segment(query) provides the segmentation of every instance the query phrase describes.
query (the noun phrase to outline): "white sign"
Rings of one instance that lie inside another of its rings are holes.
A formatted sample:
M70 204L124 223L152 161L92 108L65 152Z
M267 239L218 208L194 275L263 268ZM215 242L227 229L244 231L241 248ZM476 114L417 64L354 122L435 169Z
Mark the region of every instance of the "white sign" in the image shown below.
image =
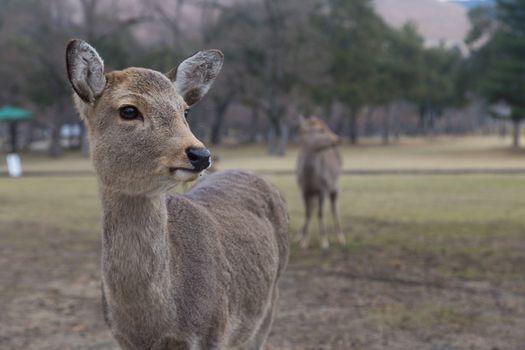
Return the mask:
M18 177L22 175L22 170L20 158L18 154L14 153L11 153L6 156L8 172L11 177Z

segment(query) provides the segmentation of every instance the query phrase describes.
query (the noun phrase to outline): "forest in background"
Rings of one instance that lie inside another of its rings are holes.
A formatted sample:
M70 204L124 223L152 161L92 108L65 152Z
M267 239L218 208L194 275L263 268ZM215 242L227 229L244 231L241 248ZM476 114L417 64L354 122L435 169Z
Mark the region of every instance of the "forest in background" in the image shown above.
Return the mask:
M197 134L211 144L266 143L270 154L284 154L288 141L296 137L297 116L320 115L334 130L354 144L363 136L379 136L385 145L404 135L461 134L492 131L507 124L493 122L498 119L511 121L514 128L514 146L519 147L519 126L525 113L525 0L498 0L495 6L477 7L468 12L472 26L463 48L445 46L427 47L413 22L393 29L375 12L370 0L229 0L148 0L144 1L120 0L0 0L0 80L4 83L0 92L0 105L13 105L31 109L35 118L18 129L20 147L27 148L38 139L49 139L47 150L53 157L63 153L63 126L77 124L82 137L84 130L71 104L71 91L64 68L64 48L69 39L76 37L89 41L101 54L109 71L137 65L166 72L186 57L203 48L218 48L224 52L226 61L223 71L206 99L190 112L189 122ZM73 147L82 147L88 153L84 136ZM2 124L2 140L9 139L8 128Z

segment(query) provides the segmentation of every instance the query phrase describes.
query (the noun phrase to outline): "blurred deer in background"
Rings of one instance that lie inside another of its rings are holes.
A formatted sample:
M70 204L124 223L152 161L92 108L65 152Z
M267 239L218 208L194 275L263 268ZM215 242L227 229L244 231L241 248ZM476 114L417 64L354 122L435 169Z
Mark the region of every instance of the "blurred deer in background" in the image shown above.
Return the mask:
M345 235L343 234L339 218L337 201L339 190L338 182L342 167L342 160L337 147L339 140L338 136L332 132L322 120L316 117L300 118L300 133L301 143L297 166L297 180L302 193L305 209L305 221L300 233L300 247L307 248L310 239L309 226L315 200L318 204L318 215L321 246L325 249L329 247L329 241L325 231L323 220L323 206L326 197L330 199L333 218L339 241L343 246L346 242Z
M279 192L264 180L244 171L225 171L209 175L183 196L166 193L181 182L195 180L210 164L210 153L191 131L186 120L186 113L208 90L222 67L223 54L216 50L200 51L166 74L143 68L133 68L105 73L103 62L94 48L80 40L72 40L67 47L66 56L68 77L75 92L75 103L89 131L92 159L96 172L102 205L102 293L105 319L121 348L132 350L205 349L261 349L270 330L277 298L277 283L287 263L288 253L288 219L285 204Z

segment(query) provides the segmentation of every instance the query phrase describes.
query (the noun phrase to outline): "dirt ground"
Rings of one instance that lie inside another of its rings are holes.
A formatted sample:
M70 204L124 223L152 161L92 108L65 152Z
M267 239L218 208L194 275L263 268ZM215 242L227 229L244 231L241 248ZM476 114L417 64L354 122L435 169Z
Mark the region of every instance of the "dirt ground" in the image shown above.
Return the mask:
M440 350L471 349L525 349L525 291L512 283L496 287L488 283L442 280L433 276L432 270L411 269L411 257L395 256L371 250L354 253L348 248L334 247L326 253L313 248L305 252L294 250L288 269L281 282L279 308L268 343L268 349L417 349ZM106 327L101 316L99 272L99 243L95 240L65 240L58 235L19 249L1 248L0 254L2 290L0 321L0 349L118 349Z
M344 176L341 181L341 210L343 225L349 241L348 247L333 246L327 253L314 246L305 252L293 247L289 266L281 281L278 310L268 342L267 349L444 350L525 350L525 175L502 175L376 176ZM71 175L0 180L0 350L118 349L103 320L100 301L100 210L95 177ZM291 231L296 232L301 224L304 212L294 176L267 176L285 194L291 218ZM402 145L397 148L373 148L349 152L349 157L375 158L383 153L389 164L378 163L378 168L409 161ZM53 163L46 158L34 160L34 170L43 170L38 164L56 168L59 161L63 170L79 163L87 169L87 161L67 158ZM430 149L415 155L422 158L442 155L446 145L431 143ZM494 154L494 159L507 159L523 165L523 153L504 156ZM292 169L294 158L283 159L283 168ZM453 144L456 164L462 164L457 153L462 147ZM482 158L481 166L493 165L492 158ZM243 150L236 162L244 166L244 154ZM274 159L264 161L274 167Z

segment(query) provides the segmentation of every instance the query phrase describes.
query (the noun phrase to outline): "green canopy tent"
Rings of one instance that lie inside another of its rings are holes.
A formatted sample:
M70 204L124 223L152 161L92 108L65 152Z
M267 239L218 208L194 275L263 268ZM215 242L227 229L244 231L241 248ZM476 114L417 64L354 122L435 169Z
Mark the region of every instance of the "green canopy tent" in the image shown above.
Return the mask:
M27 110L15 107L9 106L5 106L0 109L0 122L9 122L10 146L11 144L10 151L12 153L16 153L17 147L17 134L18 122L21 121L28 120L32 118L32 112Z

